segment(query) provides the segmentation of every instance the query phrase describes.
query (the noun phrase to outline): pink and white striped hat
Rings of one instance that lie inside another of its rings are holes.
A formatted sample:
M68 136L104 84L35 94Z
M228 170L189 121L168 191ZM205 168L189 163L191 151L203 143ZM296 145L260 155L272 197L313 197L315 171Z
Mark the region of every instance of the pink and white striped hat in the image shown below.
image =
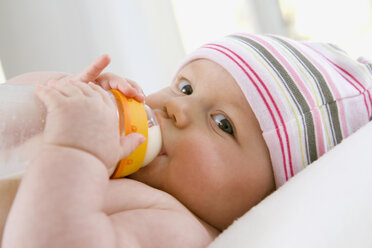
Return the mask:
M362 59L356 61L350 58L345 52L330 44L310 42L300 42L278 36L237 33L205 45L195 51L185 58L180 68L191 61L203 58L211 60L219 64L229 72L241 88L258 120L270 153L277 189L301 170L321 156L369 121L372 114L372 65Z

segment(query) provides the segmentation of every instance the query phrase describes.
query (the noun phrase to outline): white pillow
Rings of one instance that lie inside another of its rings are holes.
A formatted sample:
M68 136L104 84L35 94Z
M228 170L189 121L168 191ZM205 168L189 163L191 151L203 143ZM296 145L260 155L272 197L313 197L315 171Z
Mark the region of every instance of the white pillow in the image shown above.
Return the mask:
M251 248L266 247L300 248L307 247L317 248L326 247L348 247L372 247L372 122L370 122L301 172L235 222L218 237L209 247L213 248L224 247L247 247Z

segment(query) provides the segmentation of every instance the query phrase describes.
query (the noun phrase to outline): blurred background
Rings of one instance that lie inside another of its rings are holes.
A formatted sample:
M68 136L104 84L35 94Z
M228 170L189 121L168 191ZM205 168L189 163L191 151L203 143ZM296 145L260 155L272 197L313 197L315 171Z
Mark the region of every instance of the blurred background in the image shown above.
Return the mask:
M185 55L202 44L233 32L269 33L283 35L298 39L330 42L338 45L354 57L363 56L372 59L372 0L197 0L62 0L0 0L0 83L14 76L31 71L60 71L74 73L83 68L101 54L108 53L113 60L107 70L136 81L142 86L147 94L155 91L169 84L179 63Z

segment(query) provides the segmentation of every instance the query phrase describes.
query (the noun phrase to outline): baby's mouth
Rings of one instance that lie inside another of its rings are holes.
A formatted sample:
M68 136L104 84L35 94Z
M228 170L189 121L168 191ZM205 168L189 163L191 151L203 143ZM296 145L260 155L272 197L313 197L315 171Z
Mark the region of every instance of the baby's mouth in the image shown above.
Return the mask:
M161 149L158 156L167 155L164 144L164 139L163 141L162 148Z
M156 116L158 121L159 127L160 125L162 143L161 149L157 156L160 156L167 155L166 149L165 146L165 137L164 129L163 124L164 126L163 120L165 116L164 117L164 112L160 110L154 110Z

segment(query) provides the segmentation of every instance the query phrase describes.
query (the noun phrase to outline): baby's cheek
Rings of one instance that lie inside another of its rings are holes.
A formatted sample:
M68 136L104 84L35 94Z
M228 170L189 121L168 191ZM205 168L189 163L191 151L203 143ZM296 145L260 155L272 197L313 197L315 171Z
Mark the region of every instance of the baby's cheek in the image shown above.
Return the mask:
M197 139L201 137L189 137L183 140L176 149L183 152L177 153L177 160L169 167L170 171L171 183L168 191L179 200L194 213L204 219L208 216L221 212L216 210L216 206L221 206L221 203L226 202L226 195L230 195L229 177L225 176L227 172L226 168L230 165L226 162L225 152L221 149L225 147L218 146L218 142L213 142L209 139Z
M223 185L223 174L225 163L222 163L221 152L212 141L204 137L195 135L196 136L190 135L180 141L175 147L175 154L173 164L171 167L171 175L175 181L176 180L179 187L183 187L188 184L188 191L199 194L204 191L212 191L216 190Z

